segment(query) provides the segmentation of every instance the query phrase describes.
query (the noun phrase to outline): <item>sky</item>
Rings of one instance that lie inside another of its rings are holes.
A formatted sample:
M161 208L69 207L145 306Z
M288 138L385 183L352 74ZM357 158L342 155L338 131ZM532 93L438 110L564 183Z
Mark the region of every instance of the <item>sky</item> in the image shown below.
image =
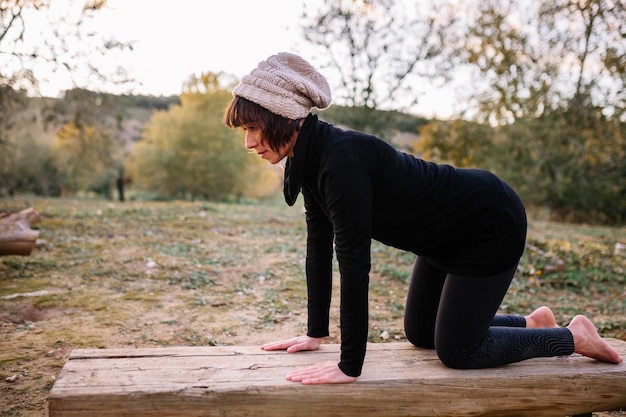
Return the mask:
M179 0L175 2L160 0L108 0L106 8L94 13L92 18L83 20L83 32L95 31L103 38L111 37L124 42L133 42L133 51L124 54L112 53L108 58L111 64L122 64L138 82L133 87L134 92L161 95L180 94L183 82L191 75L209 71L222 71L241 76L250 71L258 62L279 51L295 51L298 37L296 24L302 11L302 2L298 0L228 0L224 1L194 0ZM57 74L41 85L42 95L52 95L72 86L72 81L64 74ZM67 8L68 0L54 0L52 7Z
M162 0L108 0L106 8L95 13L92 18L84 21L84 30L93 31L104 37L113 37L118 40L133 42L133 50L108 57L98 65L103 66L121 64L137 82L121 91L110 91L152 95L177 95L181 93L184 82L192 75L207 72L225 72L240 77L248 73L262 60L277 52L288 51L300 54L318 68L315 55L302 40L298 24L305 2L307 7L314 11L323 0L179 0L175 2ZM453 98L450 92L433 91L421 100L424 105L416 107L415 112L421 115L444 117L449 114ZM58 96L60 92L73 87L72 81L66 73L59 72L45 76L39 87L43 96ZM53 7L66 7L71 0L53 0Z

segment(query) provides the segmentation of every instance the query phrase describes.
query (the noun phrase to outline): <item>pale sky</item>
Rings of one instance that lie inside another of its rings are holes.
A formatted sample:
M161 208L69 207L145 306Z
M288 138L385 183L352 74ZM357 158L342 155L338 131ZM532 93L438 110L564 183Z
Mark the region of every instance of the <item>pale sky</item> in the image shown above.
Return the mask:
M304 2L310 10L315 10L322 0L179 0L175 2L162 0L109 0L106 9L96 12L93 18L84 21L85 31L91 30L105 37L109 36L121 41L134 41L134 51L122 53L117 52L98 63L102 68L113 63L123 65L137 82L131 89L125 87L124 91L111 91L155 95L177 95L181 93L183 84L192 74L222 71L240 77L246 74L256 66L258 62L277 52L288 51L300 54L318 68L313 52L307 50L298 25ZM416 112L426 116L447 117L453 100L450 92L434 91L421 100ZM60 74L47 76L48 82L41 82L40 89L43 96L56 96L61 92L72 87L72 80L66 75ZM53 7L64 4L72 0L54 0Z
M228 0L224 1L190 0L167 1L161 0L108 0L107 7L95 13L93 18L84 20L84 32L95 31L101 36L133 42L134 50L123 54L113 53L108 57L109 61L122 60L109 63L122 64L139 83L133 88L133 92L160 95L180 94L183 82L191 75L209 71L222 71L241 76L250 71L258 62L279 51L296 51L299 36L296 24L302 11L302 2L298 0ZM60 90L71 88L71 80L60 74L41 87L43 95L53 95ZM52 7L59 7L54 4L67 4L67 0L55 0Z

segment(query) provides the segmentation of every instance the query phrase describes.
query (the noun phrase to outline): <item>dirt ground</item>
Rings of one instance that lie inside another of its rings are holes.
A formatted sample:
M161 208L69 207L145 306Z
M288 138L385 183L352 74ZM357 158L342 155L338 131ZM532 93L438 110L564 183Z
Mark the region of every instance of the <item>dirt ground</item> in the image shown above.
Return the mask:
M116 203L88 200L50 200L30 198L0 201L0 212L16 211L32 206L42 215L39 244L29 257L7 256L0 258L0 416L47 416L47 396L70 352L77 348L146 347L205 345L255 345L304 333L306 325L306 299L304 277L305 227L301 208L284 208L273 203L240 205L208 203ZM624 282L611 283L603 279L586 291L525 279L513 286L503 308L509 312L528 311L546 303L561 305L554 311L561 323L570 320L575 309L588 311L602 324L600 330L604 336L626 339L626 316ZM412 262L412 256L375 245L372 252L373 267L371 287L370 342L403 340L402 319L406 281ZM338 341L336 295L332 310L330 344ZM626 228L606 232L621 239L626 237ZM625 411L597 415L626 416ZM624 271L612 265L612 273Z
M8 256L0 259L0 416L47 416L47 395L72 348L91 348L175 346L183 345L257 344L300 334L304 331L304 290L301 272L303 266L301 245L303 237L301 211L295 210L283 218L269 216L256 206L207 205L187 203L118 205L99 202L71 201L39 201L33 204L42 215L39 244L29 257ZM13 202L14 212L26 206ZM285 229L279 236L273 233L273 229Z

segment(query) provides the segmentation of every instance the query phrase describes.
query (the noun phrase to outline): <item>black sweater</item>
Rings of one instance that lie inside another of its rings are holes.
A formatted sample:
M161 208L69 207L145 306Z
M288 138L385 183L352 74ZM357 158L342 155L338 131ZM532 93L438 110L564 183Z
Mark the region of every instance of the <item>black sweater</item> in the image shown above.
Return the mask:
M489 172L434 164L396 150L387 143L371 135L339 129L309 114L298 136L293 157L288 158L285 173L284 194L288 204L293 206L299 193L303 192L307 225L307 246L306 269L308 296L308 335L312 337L327 337L332 281L333 240L341 276L340 324L341 332L341 358L339 366L349 376L360 376L365 354L368 329L368 295L371 239L424 257L445 271L472 276L489 275L501 272L517 263L524 247L526 231L526 217L521 201L510 187Z

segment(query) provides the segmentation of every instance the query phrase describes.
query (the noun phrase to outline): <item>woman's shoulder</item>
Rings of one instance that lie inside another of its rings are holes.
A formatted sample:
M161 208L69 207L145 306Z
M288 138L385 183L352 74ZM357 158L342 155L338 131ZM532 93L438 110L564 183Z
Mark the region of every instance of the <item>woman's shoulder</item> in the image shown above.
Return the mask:
M383 140L371 134L365 133L360 131L333 125L326 122L320 121L321 125L320 134L321 145L329 152L337 152L345 150L358 154L362 153L370 156L373 151L380 152L385 151L395 151L391 145Z

